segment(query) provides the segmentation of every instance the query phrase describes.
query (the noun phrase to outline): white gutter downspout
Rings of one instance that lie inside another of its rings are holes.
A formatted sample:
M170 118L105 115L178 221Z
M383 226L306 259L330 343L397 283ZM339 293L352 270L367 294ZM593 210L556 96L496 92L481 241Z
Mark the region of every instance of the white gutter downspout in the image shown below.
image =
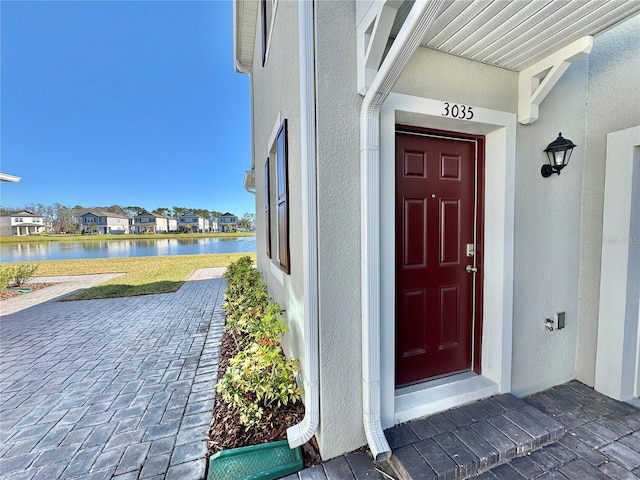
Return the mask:
M370 449L375 461L385 461L391 457L391 450L383 432L381 421L381 398L380 379L381 375L380 314L380 133L380 109L396 81L420 44L427 30L439 11L443 0L416 1L364 98L361 109L361 234L363 238L361 256L362 312L362 341L363 357L362 361L363 389L363 419L365 432Z
M310 440L315 433L319 423L319 406L320 402L319 381L319 342L317 240L317 218L316 149L315 71L314 32L314 5L313 0L298 1L299 35L300 114L301 144L302 213L304 292L304 394L305 416L300 423L287 429L287 438L291 448L299 446Z

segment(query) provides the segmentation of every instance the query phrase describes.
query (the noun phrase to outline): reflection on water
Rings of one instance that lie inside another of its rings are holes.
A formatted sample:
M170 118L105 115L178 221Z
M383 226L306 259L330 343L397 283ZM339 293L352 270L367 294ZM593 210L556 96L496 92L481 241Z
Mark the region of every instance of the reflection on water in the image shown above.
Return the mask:
M256 253L256 240L254 235L250 237L201 238L155 239L117 240L107 240L72 242L32 242L20 244L0 244L0 262L31 261L66 259L77 259L173 255L228 253Z

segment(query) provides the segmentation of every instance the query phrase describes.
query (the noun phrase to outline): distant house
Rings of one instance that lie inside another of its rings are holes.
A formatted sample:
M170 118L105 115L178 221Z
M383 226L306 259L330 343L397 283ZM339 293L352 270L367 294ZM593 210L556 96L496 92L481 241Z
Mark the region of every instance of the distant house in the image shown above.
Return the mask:
M203 217L195 214L191 212L187 212L178 218L178 231L184 231L194 233L204 233L210 231L210 223L209 219Z
M238 219L236 216L230 213L226 213L218 217L218 228L220 232L236 232L238 229L238 224L237 226Z
M46 225L43 216L26 211L21 212L9 215L4 215L0 217L0 235L5 236L15 236L36 235L46 232Z
M169 216L150 213L143 213L145 214L136 215L134 219L134 233L140 234L145 233L163 233L176 232L178 229L178 220Z
M126 234L131 233L131 216L118 214L111 212L95 209L86 212L81 216L82 228L82 233L90 233L94 232L100 234Z

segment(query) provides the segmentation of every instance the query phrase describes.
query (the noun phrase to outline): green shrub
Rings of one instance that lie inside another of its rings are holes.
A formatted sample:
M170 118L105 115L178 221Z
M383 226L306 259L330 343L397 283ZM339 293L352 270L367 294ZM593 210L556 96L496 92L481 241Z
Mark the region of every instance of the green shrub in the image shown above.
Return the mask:
M3 265L0 269L0 290L3 290L10 286L20 287L27 283L31 279L32 279L35 273L38 268L38 264L19 264L17 265Z
M271 300L265 289L255 289L254 291L245 293L234 299L229 297L225 303L225 313L227 313L227 323L226 328L238 341L238 337L249 335L256 328L251 326L256 322L260 321Z
M270 345L264 345L254 342L232 359L224 375L217 388L225 401L240 409L241 415L241 423L247 427L251 427L260 421L264 411L262 407L287 405L296 402L301 398L303 391L296 383L295 376L298 371L298 364L295 360L286 358L282 353L280 347L276 348Z
M282 336L288 330L282 316L283 308L271 299L258 271L254 268L252 258L247 256L240 259L229 266L224 276L227 281L226 301L224 306L227 317L226 329L235 339L239 352L230 362L228 368L218 384L217 389L224 401L240 409L240 422L248 428L259 422L264 412L264 407L280 406L299 401L304 391L297 385L295 375L299 370L298 361L284 357L281 346Z
M20 264L15 267L13 282L12 283L17 287L21 287L31 279L32 279L35 273L38 268L38 264Z
M0 291L4 290L10 285L12 281L15 277L15 267L12 265L2 265L0 268Z

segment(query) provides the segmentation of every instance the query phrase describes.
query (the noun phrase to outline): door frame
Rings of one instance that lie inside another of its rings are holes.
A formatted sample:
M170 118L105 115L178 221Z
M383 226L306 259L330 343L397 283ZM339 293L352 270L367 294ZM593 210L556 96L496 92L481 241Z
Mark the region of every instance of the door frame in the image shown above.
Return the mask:
M472 106L474 114L471 120L444 117L445 101L396 93L390 93L381 109L380 120L380 226L380 278L380 291L381 353L379 359L381 376L380 381L382 424L385 429L397 423L448 408L496 393L505 393L511 391L512 336L513 324L513 269L515 173L516 114ZM409 397L400 396L395 387L395 230L384 226L395 225L395 145L396 125L485 137L484 217L484 245L482 252L485 274L483 278L481 301L483 305L480 354L482 361L482 374L457 382L455 388L444 391L440 390L436 402L430 403L427 398L430 381L424 384L424 391L414 387Z
M633 185L640 177L640 125L623 130L612 132L607 134L606 169L603 208L603 233L597 342L595 353L595 374L594 389L608 396L625 402L640 396L640 305L636 302L640 291L640 275L635 267L638 261L638 249L631 248L640 244L640 226L637 221L638 205L637 199L640 193Z
M484 135L471 134L424 128L410 125L398 124L396 128L396 135L400 133L413 134L427 138L443 138L451 140L468 141L474 141L476 149L474 189L475 189L474 235L476 250L473 262L478 269L478 275L473 280L473 309L472 330L471 334L472 344L471 371L481 376L482 346L482 319L484 265L483 261L484 215L484 192L485 150L485 139Z

